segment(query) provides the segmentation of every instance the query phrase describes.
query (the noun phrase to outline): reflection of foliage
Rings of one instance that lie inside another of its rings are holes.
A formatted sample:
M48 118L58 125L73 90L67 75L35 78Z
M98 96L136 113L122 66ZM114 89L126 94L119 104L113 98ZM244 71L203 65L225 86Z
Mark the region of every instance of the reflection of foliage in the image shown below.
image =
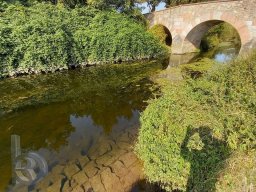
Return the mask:
M256 87L256 53L249 58L242 60L238 60L229 65L219 66L220 69L212 71L201 78L193 79L187 79L181 82L172 84L164 88L162 97L151 101L141 118L142 125L140 129L139 137L136 149L138 155L144 162L145 173L150 181L160 183L162 187L169 191L175 190L186 191L214 191L218 176L218 172L223 166L222 161L226 159L231 153L237 150L244 151L255 149L256 145L255 119ZM193 145L185 145L187 138L191 136L194 130L201 138L194 136ZM200 146L201 140L205 146ZM196 148L202 148L199 152Z
M109 91L108 95L123 92L128 92L129 94L128 86L136 88L136 84L142 79L155 72L161 68L161 64L157 64L156 62L146 62L144 63L117 65L111 65L87 68L88 69L82 69L61 73L51 74L38 76L22 77L15 79L7 79L0 81L0 111L3 113L9 112L15 110L21 109L27 106L37 106L40 104L46 104L56 102L64 102L70 100L82 100L88 103L86 99L87 94L90 102L93 102L92 98L99 96L104 97L105 93Z
M161 64L154 62L146 62L145 63L114 65L109 65L76 70L59 73L35 76L20 77L15 79L5 79L0 82L0 107L3 112L10 112L0 116L0 124L1 132L0 147L1 153L0 160L1 164L0 169L3 173L7 172L0 182L2 182L1 187L5 185L10 177L9 160L5 158L10 156L9 152L10 146L10 134L17 134L21 136L22 140L22 147L29 149L38 149L42 147L46 147L52 149L58 149L67 142L67 138L74 129L69 122L70 118L70 114L81 116L90 115L94 123L99 126L103 127L106 131L110 131L113 126L117 121L117 118L122 116L128 119L132 118L132 109L141 110L145 107L144 100L150 99L152 84L147 78L150 74L155 73L162 68Z
M20 134L26 143L23 144L27 147L38 148L46 143L52 148L57 148L64 143L66 138L73 129L70 124L69 119L69 114L86 115L90 115L96 124L106 129L110 130L117 121L117 116L123 116L129 119L132 115L132 109L141 110L145 105L142 100L148 99L151 94L151 83L145 79L150 74L157 71L162 66L154 62L149 63L144 63L121 65L111 65L71 71L67 73L60 73L27 77L23 77L15 79L6 79L0 82L0 87L1 109L6 112L13 110L17 112L3 115L0 118L0 127L7 130L8 135L2 135L0 143L5 142L0 146L9 146L9 133ZM35 146L31 146L31 140L36 141ZM2 138L6 136L6 140ZM55 138L58 134L58 139Z
M214 64L214 61L212 59L204 58L202 59L201 59L192 63L186 64L181 65L181 71L186 75L193 78L197 78L201 76L206 73L209 69L211 69Z
M202 40L201 47L202 51L207 51L215 48L219 46L220 46L221 43L226 42L232 42L235 48L236 47L240 47L241 45L240 37L238 33L234 27L227 23L223 22L223 23L217 25L213 27L207 32Z

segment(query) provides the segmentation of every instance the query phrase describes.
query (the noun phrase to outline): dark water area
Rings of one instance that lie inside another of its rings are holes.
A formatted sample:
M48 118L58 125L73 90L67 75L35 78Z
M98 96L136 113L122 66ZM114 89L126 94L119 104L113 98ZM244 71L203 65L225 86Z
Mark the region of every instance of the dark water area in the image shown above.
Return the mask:
M6 191L7 187L11 184L12 171L11 166L11 135L19 135L21 140L21 147L24 152L31 151L35 151L45 158L50 169L58 164L67 162L75 158L80 155L86 154L92 145L93 146L102 135L113 137L117 136L119 132L132 126L138 126L140 114L147 105L146 101L153 96L154 91L158 89L150 80L150 76L159 73L163 68L162 64L158 62L146 62L135 64L108 65L44 75L21 77L14 79L8 79L0 80L0 129L1 133L0 138L0 191Z

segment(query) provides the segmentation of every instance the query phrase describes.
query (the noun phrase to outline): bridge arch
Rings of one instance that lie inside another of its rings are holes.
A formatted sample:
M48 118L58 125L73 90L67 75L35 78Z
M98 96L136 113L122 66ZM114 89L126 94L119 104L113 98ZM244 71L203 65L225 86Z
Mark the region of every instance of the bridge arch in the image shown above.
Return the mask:
M200 45L199 39L200 41L203 35L208 29L217 24L223 22L229 23L238 33L240 37L241 43L241 48L240 53L246 53L256 47L256 23L255 4L255 0L250 0L246 1L240 0L227 0L219 1L210 1L206 2L194 3L183 5L178 6L148 14L146 16L149 21L150 26L158 24L162 24L168 28L171 33L172 37L172 53L183 54L181 53L191 52ZM192 34L199 33L199 36L195 39Z
M222 20L207 20L209 21L205 21L195 26L189 31L184 39L182 46L182 53L193 52L196 50L200 49L200 46L203 38L206 33L213 27L224 22L227 23L238 33L240 42L242 46L242 41L241 39L242 35L241 31L239 34L239 29L236 28L231 24Z

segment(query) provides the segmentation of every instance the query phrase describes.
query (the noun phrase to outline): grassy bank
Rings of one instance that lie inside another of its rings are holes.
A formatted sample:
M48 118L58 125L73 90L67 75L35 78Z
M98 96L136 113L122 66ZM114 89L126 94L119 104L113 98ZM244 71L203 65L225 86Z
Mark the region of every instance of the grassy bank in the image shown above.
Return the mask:
M138 140L136 147L137 154L144 162L145 174L151 182L159 183L161 187L169 191L179 190L180 191L240 191L245 188L256 187L256 179L255 163L252 165L256 158L256 133L255 128L256 120L255 116L256 112L256 81L255 77L256 71L256 53L245 59L236 60L228 65L220 65L217 67L210 67L211 71L200 75L200 78L195 78L191 79L188 75L184 75L185 79L181 81L170 82L164 87L160 98L151 100L149 105L142 115L141 120L141 127ZM187 67L184 72L194 71L196 69ZM244 162L249 162L245 167Z
M10 5L0 13L0 77L12 76L22 74L39 73L44 72L44 73L71 68L72 67L109 63L118 63L126 61L131 61L154 58L166 53L166 49L153 35L146 31L146 27L125 15L114 11L102 11L88 7L69 9L60 6L56 6L48 4L39 3L32 6L28 7L16 5Z

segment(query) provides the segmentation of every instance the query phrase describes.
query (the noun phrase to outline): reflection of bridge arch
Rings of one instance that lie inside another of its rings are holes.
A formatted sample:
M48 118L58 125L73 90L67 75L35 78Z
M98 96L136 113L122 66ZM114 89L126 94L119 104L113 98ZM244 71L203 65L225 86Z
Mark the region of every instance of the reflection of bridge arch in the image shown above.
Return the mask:
M222 22L226 22L232 25L237 31L240 36L241 42L241 51L245 53L247 49L256 48L256 14L254 13L256 8L256 0L249 0L246 2L238 0L231 1L215 1L209 2L184 5L178 6L160 11L147 15L151 25L161 24L167 27L171 33L173 38L172 49L172 53L180 53L193 52L197 48L199 48L201 40L204 34L212 27Z

